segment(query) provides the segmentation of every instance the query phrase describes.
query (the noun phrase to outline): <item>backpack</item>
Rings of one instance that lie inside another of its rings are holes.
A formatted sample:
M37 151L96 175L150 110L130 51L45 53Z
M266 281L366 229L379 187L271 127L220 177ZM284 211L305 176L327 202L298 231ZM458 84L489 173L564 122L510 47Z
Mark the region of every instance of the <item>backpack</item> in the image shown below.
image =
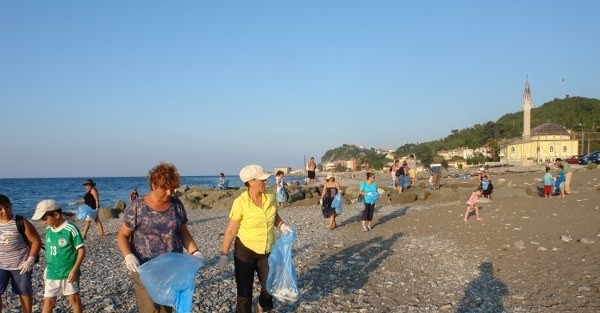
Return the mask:
M24 217L20 216L21 215L16 215L15 220L16 225L18 230L22 237L25 243L31 248L31 243L28 239L25 233L25 226ZM37 257L36 255L35 263L39 263L39 253ZM45 250L45 247L43 243L40 246L41 250Z

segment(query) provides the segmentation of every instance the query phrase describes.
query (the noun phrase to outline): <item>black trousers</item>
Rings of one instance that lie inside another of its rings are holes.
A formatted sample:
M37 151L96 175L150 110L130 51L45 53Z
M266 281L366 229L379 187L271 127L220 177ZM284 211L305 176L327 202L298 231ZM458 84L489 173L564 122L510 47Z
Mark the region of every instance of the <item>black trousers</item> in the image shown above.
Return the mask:
M261 290L259 298L259 304L265 313L273 308L273 297L267 292L266 283L269 269L268 260L269 254L258 254L248 248L236 237L234 248L234 254L235 276L237 288L237 296L236 313L252 313L252 292L255 272L257 273L261 286Z

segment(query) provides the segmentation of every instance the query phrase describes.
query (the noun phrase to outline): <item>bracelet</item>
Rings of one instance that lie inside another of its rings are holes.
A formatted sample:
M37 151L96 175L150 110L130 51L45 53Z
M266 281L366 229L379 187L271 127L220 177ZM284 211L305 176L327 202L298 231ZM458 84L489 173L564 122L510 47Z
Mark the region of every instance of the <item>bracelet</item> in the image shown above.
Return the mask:
M200 250L197 249L195 250L193 250L195 251L188 253L192 255Z

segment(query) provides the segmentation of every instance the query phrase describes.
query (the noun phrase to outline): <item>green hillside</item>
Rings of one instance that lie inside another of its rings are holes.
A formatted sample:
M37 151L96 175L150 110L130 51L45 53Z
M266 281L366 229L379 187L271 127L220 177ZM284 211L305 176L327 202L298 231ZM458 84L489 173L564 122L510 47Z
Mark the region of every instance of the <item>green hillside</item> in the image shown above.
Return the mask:
M460 147L476 148L486 145L493 149L498 149L498 142L502 140L521 137L523 129L523 113L520 111L502 116L495 122L490 121L483 124L477 124L461 130L455 129L446 137L439 140L431 141L418 144L406 144L397 148L395 152L396 156L404 156L410 153L415 153L423 163L430 164L435 156L436 151L444 149L454 149ZM600 131L600 100L596 99L579 97L571 97L564 99L556 99L531 110L531 129L545 123L554 123L562 125L569 129L581 131L583 126L585 132ZM346 160L352 158L356 158L376 169L380 168L387 162L383 155L379 154L373 149L362 149L354 145L345 144L340 147L328 150L322 158L320 162L325 163L337 160ZM591 142L592 150L600 149L600 141Z

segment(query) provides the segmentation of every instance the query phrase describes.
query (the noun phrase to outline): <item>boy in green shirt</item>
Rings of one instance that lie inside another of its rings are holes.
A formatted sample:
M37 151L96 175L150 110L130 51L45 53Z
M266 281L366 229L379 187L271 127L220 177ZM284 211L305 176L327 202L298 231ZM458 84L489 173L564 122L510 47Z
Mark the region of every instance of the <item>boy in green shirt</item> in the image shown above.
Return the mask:
M55 200L47 199L40 202L37 206L34 214L31 220L43 220L47 226L45 240L45 254L47 261L47 266L45 274L45 281L44 302L42 313L52 313L56 304L57 296L61 294L67 296L74 313L81 313L83 309L79 293L79 283L80 267L84 258L85 250L82 237L79 230L75 224L65 220L62 214L62 210Z

